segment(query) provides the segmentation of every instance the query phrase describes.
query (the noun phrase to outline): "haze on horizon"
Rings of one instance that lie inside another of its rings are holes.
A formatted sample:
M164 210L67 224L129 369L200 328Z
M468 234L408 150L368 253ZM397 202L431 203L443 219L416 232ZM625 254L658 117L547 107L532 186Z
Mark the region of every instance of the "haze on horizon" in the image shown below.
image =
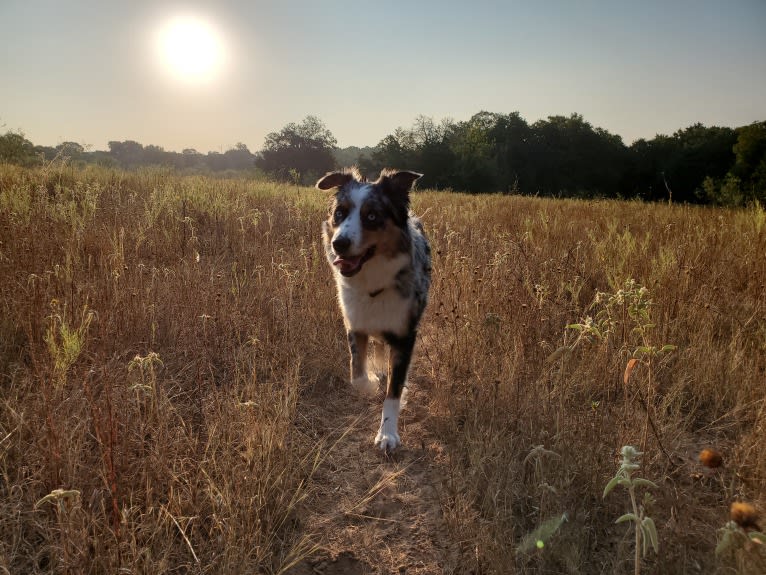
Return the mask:
M675 131L696 123L735 127L766 119L766 3L761 0L648 2L598 1L501 2L480 0L447 6L441 2L307 1L224 0L220 2L146 1L123 3L82 0L66 3L53 0L6 0L0 4L0 33L4 46L0 56L0 132L21 131L35 144L50 145L73 140L94 149L106 149L108 140L132 140L173 150L224 151L243 141L253 152L262 148L265 135L312 114L320 118L342 146L373 146L399 126L410 126L417 115L465 120L481 110L503 113L518 111L529 123L553 115L582 114L587 122L621 136L626 143Z

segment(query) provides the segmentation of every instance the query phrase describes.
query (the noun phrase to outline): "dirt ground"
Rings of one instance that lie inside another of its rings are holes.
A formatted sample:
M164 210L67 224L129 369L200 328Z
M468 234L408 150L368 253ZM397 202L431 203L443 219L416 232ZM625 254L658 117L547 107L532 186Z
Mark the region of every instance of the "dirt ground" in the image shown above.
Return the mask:
M308 515L302 522L307 532L317 534L318 552L289 571L290 575L423 574L444 573L449 556L439 500L444 452L439 440L428 433L427 391L411 380L410 389L400 420L401 447L391 454L383 453L372 444L379 422L383 396L382 388L375 398L351 391L350 387L327 390L327 396L310 398L305 410L306 417L311 419L317 433L329 438L332 449L315 475L312 496L307 503Z

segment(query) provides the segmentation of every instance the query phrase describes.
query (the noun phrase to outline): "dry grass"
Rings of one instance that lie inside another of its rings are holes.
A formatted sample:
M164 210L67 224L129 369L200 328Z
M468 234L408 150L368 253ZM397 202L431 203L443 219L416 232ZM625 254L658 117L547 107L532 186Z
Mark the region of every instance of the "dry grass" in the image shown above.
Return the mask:
M344 394L347 359L331 278L319 246L319 223L326 210L326 198L311 190L242 180L181 177L160 171L129 173L58 166L36 171L0 165L0 572L112 573L131 572L280 573L313 551L321 537L302 522L307 503L316 512L315 481L334 442L317 431L316 406ZM761 209L731 211L637 203L564 201L424 192L414 198L434 246L434 286L413 365L413 383L429 391L431 415L423 423L441 443L440 471L433 475L447 537L441 571L460 573L621 573L631 571L631 532L612 521L628 508L616 495L600 498L623 444L646 445L641 475L659 484L651 511L660 535L660 554L646 560L646 572L733 572L713 555L717 534L735 497L766 505L766 406L766 213ZM641 330L626 305L611 304L607 334L581 339L567 325L606 316L606 302L630 281L647 289ZM516 552L525 536L564 512L568 517L541 550ZM625 369L637 347L678 346L674 351ZM709 470L698 462L698 452L707 446L722 452L724 467ZM342 495L325 505L366 516L365 505L342 507Z
M762 209L735 212L688 207L615 202L561 202L522 198L425 195L419 203L436 247L435 288L421 347L427 357L420 367L429 371L434 383L434 405L442 437L448 438L451 453L445 515L465 546L458 572L494 573L521 572L558 573L623 573L630 568L630 532L611 521L629 508L626 501L601 499L602 488L613 474L621 445L647 443L642 475L662 485L651 513L660 528L660 556L648 561L647 572L727 572L714 562L715 529L725 523L728 503L735 495L766 503L765 407L766 337L766 215ZM571 353L555 354L562 345L573 346L574 332L564 326L599 316L608 294L617 295L630 279L645 287L649 314L640 330L625 306L617 306L609 335L579 342ZM546 521L567 512L568 520L543 551L518 556L515 542ZM623 383L631 353L647 344L657 347L672 343L678 350L654 361L652 382L643 364ZM706 474L697 461L698 451L712 444L725 452L727 466L720 473ZM657 433L647 431L647 411Z

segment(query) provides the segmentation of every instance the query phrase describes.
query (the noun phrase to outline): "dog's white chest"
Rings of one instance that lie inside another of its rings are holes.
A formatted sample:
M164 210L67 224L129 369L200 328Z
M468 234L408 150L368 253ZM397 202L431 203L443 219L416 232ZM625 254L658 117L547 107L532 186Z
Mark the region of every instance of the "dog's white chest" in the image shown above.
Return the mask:
M387 332L399 335L403 334L408 330L410 314L411 300L400 295L394 287L388 287L373 297L368 293L349 288L340 290L340 299L346 321L350 330L375 335L380 335Z
M394 285L394 279L398 271L410 263L410 254L400 254L394 258L370 261L367 267L356 277L349 279L336 275L340 302L347 325L351 330L358 331L372 335L379 335L386 332L402 335L408 330L411 313L412 300L401 295Z

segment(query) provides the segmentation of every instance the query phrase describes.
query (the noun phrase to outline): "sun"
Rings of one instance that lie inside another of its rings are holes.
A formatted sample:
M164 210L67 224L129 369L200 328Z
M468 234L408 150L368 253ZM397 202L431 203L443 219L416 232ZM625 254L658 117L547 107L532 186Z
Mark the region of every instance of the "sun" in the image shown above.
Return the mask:
M157 45L164 69L177 79L191 83L209 83L221 74L225 58L225 49L222 37L210 21L196 16L178 16L167 21L159 30L157 37Z

